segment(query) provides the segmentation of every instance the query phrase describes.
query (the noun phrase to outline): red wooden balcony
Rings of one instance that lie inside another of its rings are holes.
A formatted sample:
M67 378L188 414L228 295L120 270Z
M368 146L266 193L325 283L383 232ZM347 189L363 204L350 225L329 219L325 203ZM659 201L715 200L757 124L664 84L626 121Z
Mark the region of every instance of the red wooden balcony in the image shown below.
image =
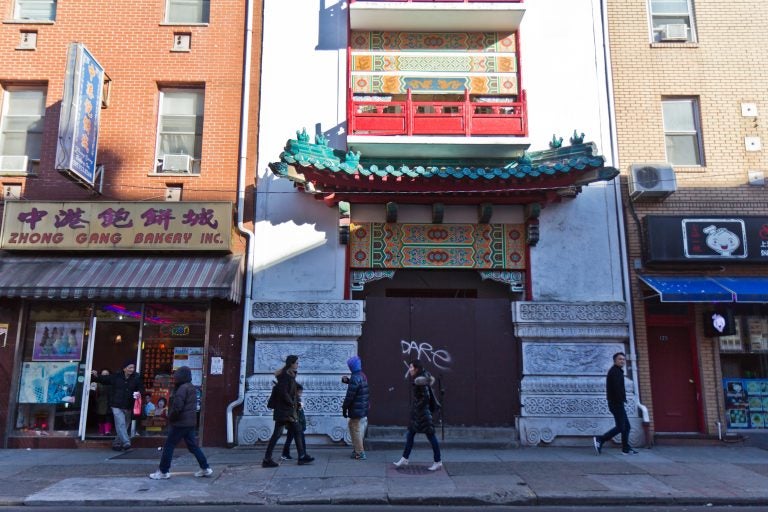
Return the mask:
M468 90L463 101L454 102L438 101L414 101L409 89L406 101L381 101L359 100L350 97L348 101L348 114L349 134L356 135L449 135L474 136L527 136L528 129L525 91L522 92L518 101L500 102L491 102L471 101Z

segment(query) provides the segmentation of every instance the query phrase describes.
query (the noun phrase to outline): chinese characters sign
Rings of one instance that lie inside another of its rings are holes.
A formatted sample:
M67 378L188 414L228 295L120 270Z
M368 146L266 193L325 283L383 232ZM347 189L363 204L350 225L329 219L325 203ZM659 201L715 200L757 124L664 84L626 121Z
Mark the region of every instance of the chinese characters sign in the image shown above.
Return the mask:
M648 216L644 219L648 249L648 261L653 262L706 261L768 262L768 217L698 217Z
M94 185L96 170L96 159L100 114L104 76L104 70L95 59L82 44L71 44L69 49L64 95L62 102L56 160L56 169L70 172L90 185Z
M5 205L0 247L9 250L164 250L206 250L213 251L230 250L232 206L229 202L44 202L7 201Z

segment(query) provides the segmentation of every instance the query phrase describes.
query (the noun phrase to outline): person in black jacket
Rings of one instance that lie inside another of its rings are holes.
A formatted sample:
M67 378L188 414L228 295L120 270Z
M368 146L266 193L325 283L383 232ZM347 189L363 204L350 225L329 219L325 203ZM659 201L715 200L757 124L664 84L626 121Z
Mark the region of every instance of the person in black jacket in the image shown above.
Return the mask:
M626 365L626 356L623 352L619 352L613 355L613 366L609 369L606 379L606 395L609 409L613 416L615 421L615 426L610 430L601 436L592 437L595 450L598 455L601 453L603 444L617 435L621 434L622 453L626 455L639 453L631 447L628 442L630 429L630 424L625 410L626 396L623 367Z
M423 363L418 360L412 360L409 365L409 375L412 380L411 393L411 414L406 443L402 457L394 465L398 468L409 464L409 457L414 444L415 433L425 433L433 449L433 463L427 470L436 471L442 469L441 454L439 444L435 434L432 413L439 405L434 395L431 387L435 380L424 368Z
M149 478L157 480L171 478L170 467L174 450L179 441L183 439L188 449L196 458L200 468L193 476L198 477L208 477L214 472L210 467L204 454L198 445L195 432L197 421L197 391L192 382L191 371L189 367L181 366L173 374L174 384L174 389L168 412L168 418L170 425L170 429L164 445L158 471L150 474Z
M273 450L285 427L292 429L297 448L299 465L311 463L314 459L306 453L303 436L301 434L298 416L298 402L296 376L298 368L298 355L290 355L286 357L285 366L276 372L277 383L275 384L277 395L277 402L274 406L273 413L273 419L275 423L273 433L268 443L265 456L262 462L262 467L269 468L279 466L272 458Z
M363 437L366 417L367 418L369 403L369 389L366 375L362 371L362 364L361 359L357 356L352 356L347 361L347 365L351 372L351 376L347 380L347 391L342 406L342 413L344 418L349 418L348 426L354 450L351 458L364 461L367 457L364 451Z
M98 383L110 385L108 404L112 411L116 433L112 449L118 451L131 449L130 439L128 433L128 426L131 422L134 403L137 396L140 400L144 393L144 388L141 375L135 372L135 361L128 360L123 363L122 371L107 375L98 375L96 371L92 370L92 380Z

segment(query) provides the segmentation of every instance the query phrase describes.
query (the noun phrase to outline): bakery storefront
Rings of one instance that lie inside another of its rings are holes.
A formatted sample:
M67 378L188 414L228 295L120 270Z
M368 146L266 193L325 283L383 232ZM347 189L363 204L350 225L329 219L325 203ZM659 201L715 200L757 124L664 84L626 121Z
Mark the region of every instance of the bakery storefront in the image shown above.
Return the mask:
M661 360L676 356L671 347L677 339L670 333L685 327L687 317L692 333L695 361L713 356L714 378L708 378L705 370L694 375L694 383L701 383L701 391L717 398L720 425L731 431L768 429L768 273L765 266L768 261L768 217L748 216L739 217L699 216L647 216L645 221L648 262L654 265L653 270L638 276L654 294L646 303L649 360L652 370L651 380L670 388L662 373L667 373ZM666 317L672 321L656 325L648 324L648 319L662 319ZM675 357L671 363L679 372L681 357ZM658 359L658 372L653 370Z
M130 432L141 439L161 438L165 433L173 369L188 365L199 393L199 426L202 432L206 410L206 387L211 375L221 375L223 363L211 345L211 329L217 318L230 317L241 296L242 256L231 254L232 206L230 202L44 202L10 201L5 203L0 258L0 318L6 334L3 357L13 362L7 366L5 441L6 446L66 447L76 445L76 440L107 439L115 433L106 404L107 387L90 382L91 371L118 372L127 361L134 361L146 387L139 414L135 415Z

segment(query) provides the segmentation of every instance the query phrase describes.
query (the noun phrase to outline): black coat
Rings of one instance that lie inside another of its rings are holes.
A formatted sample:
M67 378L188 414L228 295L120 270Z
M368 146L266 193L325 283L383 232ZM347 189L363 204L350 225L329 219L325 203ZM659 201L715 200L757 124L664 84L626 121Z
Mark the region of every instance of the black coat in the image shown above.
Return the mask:
M195 387L191 382L191 370L184 366L177 369L174 374L175 390L171 398L168 416L171 426L176 427L194 427L197 423L197 392Z
M606 379L606 397L609 404L622 404L626 403L626 392L624 378L624 373L621 367L614 364L608 372Z
M127 410L132 410L134 405L133 392L139 392L143 397L144 393L144 388L141 375L135 372L126 379L124 371L120 371L109 375L99 375L92 378L93 381L103 384L110 385L108 404L111 407Z
M436 381L426 370L413 379L411 389L411 409L409 430L418 433L433 434L435 431L432 413L429 407L430 401L431 385Z
M277 400L273 412L273 417L274 421L283 423L290 422L292 423L298 421L298 409L297 386L295 378L296 373L294 370L283 368L276 373L277 383L275 384L277 396Z

